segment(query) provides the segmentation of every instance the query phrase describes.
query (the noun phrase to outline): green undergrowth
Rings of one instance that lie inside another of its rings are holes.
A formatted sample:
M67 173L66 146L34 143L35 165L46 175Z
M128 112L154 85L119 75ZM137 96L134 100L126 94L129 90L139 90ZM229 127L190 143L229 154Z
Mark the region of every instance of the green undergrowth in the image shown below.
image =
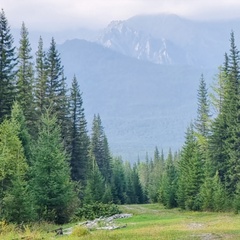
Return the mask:
M84 240L134 240L143 240L160 239L166 240L205 239L209 240L224 239L240 239L240 216L232 213L219 213L182 211L178 209L166 209L162 206L157 204L150 204L146 205L125 205L119 207L122 212L127 213L133 213L133 217L129 218L115 220L119 226L125 226L127 227L111 231L107 230L98 230L90 231L83 227L80 227L75 224L61 227L66 228L73 226L73 234L66 236L55 236L56 234L46 229L55 229L60 226L44 224L40 226L34 226L29 227L24 230L18 230L12 225L6 225L0 229L6 229L1 231L0 239L9 240L25 238L29 240L38 239L52 239L73 240L77 239Z

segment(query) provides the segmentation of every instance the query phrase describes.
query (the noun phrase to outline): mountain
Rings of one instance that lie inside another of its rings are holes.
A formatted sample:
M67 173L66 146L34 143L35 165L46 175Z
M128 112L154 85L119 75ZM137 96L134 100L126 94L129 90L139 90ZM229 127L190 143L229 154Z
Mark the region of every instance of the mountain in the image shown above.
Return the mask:
M195 114L196 110L196 91L201 73L202 69L186 66L177 66L161 65L139 60L113 51L96 43L75 39L58 46L69 82L75 72L79 82L83 97L85 112L90 128L92 123L93 115L99 113L102 119L103 125L109 140L110 147L114 155L121 155L125 159L132 161L136 161L139 156L142 160L145 156L146 152L152 153L156 145L166 151L171 147L174 150L178 150L182 146L184 139L184 132ZM209 71L204 71L207 78L209 78Z
M187 20L174 15L164 15L137 16L124 21L113 21L103 30L95 40L89 41L77 39L69 40L58 46L69 85L74 73L77 77L83 96L85 111L90 130L94 114L100 114L109 142L111 150L114 155L121 155L125 160L135 161L144 158L147 151L151 156L156 145L166 153L171 146L173 151L180 149L184 142L184 134L187 127L195 117L197 106L197 89L202 72L208 85L213 79L224 59L224 54L229 48L229 37L232 29L238 30L236 26L240 23L239 20L219 22L200 22ZM240 32L235 32L237 40Z
M186 64L187 65L207 67L218 67L222 62L223 55L229 48L229 38L231 30L234 30L239 32L238 27L240 23L240 20L209 22L202 22L185 19L173 14L160 14L158 15L144 15L136 16L124 21L113 21L103 30L98 40L98 43L120 53L142 60L150 61L159 64L182 65Z
M179 54L181 55L181 49L175 46L169 41L162 38L160 39L151 37L150 35L134 29L130 27L123 21L112 21L109 25L103 32L99 38L97 42L108 48L118 52L122 54L136 58L140 60L149 61L158 64L178 64L184 59L183 53L179 58ZM174 52L174 54L169 54L170 52ZM188 63L184 58L186 65Z

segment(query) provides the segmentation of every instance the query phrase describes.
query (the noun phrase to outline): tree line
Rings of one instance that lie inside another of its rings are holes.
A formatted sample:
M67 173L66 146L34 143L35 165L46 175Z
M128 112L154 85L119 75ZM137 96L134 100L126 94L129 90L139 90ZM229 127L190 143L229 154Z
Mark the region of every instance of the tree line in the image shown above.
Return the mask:
M146 189L148 200L153 202L157 201L163 203L167 208L178 207L183 209L211 211L233 211L238 214L240 207L240 62L240 58L239 51L235 42L234 32L231 32L230 41L230 49L229 53L225 53L224 61L213 83L211 92L208 91L203 75L201 75L197 94L198 106L196 110L197 114L196 119L192 121L186 131L185 140L184 144L181 150L176 154L169 153L166 161L159 162L155 160L146 162L144 166L145 178L143 182L143 189Z
M225 62L220 68L211 96L208 92L203 74L201 77L197 96L198 100L197 117L189 126L186 132L185 143L180 151L174 153L170 150L166 157L156 146L153 158L147 156L145 160L132 164L117 157L112 156L99 114L94 115L90 135L87 129L87 122L85 118L82 95L76 76L73 75L71 87L67 88L62 62L53 37L48 50L44 50L43 39L39 37L38 48L34 60L28 36L28 30L23 22L21 29L19 47L14 47L14 40L4 10L0 14L0 199L0 218L10 222L49 221L60 223L68 222L77 213L86 206L102 203L126 204L156 202L163 203L167 208L180 207L184 209L221 211L234 209L237 213L240 207L240 145L239 141L240 137L239 82L239 52L235 44L234 34L231 32L230 53L225 55ZM214 108L214 115L210 114Z

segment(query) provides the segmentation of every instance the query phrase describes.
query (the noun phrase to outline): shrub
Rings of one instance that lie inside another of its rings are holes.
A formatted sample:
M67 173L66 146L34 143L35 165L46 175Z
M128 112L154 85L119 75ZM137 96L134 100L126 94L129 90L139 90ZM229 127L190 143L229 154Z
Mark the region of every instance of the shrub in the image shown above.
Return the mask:
M89 230L87 228L80 226L78 226L74 228L72 233L70 234L73 236L79 237L84 236L88 234L89 234Z
M91 204L85 204L80 208L78 210L76 214L76 216L80 218L81 219L87 219L92 220L99 217L103 216L104 217L112 216L112 215L121 213L117 205L113 204L106 204L95 202L97 203Z

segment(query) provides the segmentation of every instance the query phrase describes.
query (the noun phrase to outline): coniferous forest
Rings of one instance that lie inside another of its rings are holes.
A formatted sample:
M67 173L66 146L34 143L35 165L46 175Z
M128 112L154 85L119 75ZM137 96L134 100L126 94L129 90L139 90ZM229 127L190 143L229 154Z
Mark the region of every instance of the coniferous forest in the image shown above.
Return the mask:
M233 31L230 36L230 52L226 53L224 61L209 93L203 75L199 78L199 86L196 96L198 101L197 116L185 131L185 142L182 148L177 153L170 150L166 155L156 147L153 158L146 155L146 159L132 164L117 157L112 156L100 116L96 114L93 118L91 132L87 131L87 122L85 117L81 90L74 72L70 88L66 84L66 78L64 74L64 67L61 63L61 58L53 38L47 51L43 39L39 38L38 49L34 56L32 52L28 36L28 30L23 22L21 29L19 47L15 45L5 12L1 9L0 16L0 200L0 219L15 223L41 221L48 221L58 223L66 223L76 216L81 217L85 209L89 209L93 206L100 208L107 204L114 209L114 204L161 203L168 208L178 207L183 209L205 211L233 211L237 213L240 209L240 57Z

